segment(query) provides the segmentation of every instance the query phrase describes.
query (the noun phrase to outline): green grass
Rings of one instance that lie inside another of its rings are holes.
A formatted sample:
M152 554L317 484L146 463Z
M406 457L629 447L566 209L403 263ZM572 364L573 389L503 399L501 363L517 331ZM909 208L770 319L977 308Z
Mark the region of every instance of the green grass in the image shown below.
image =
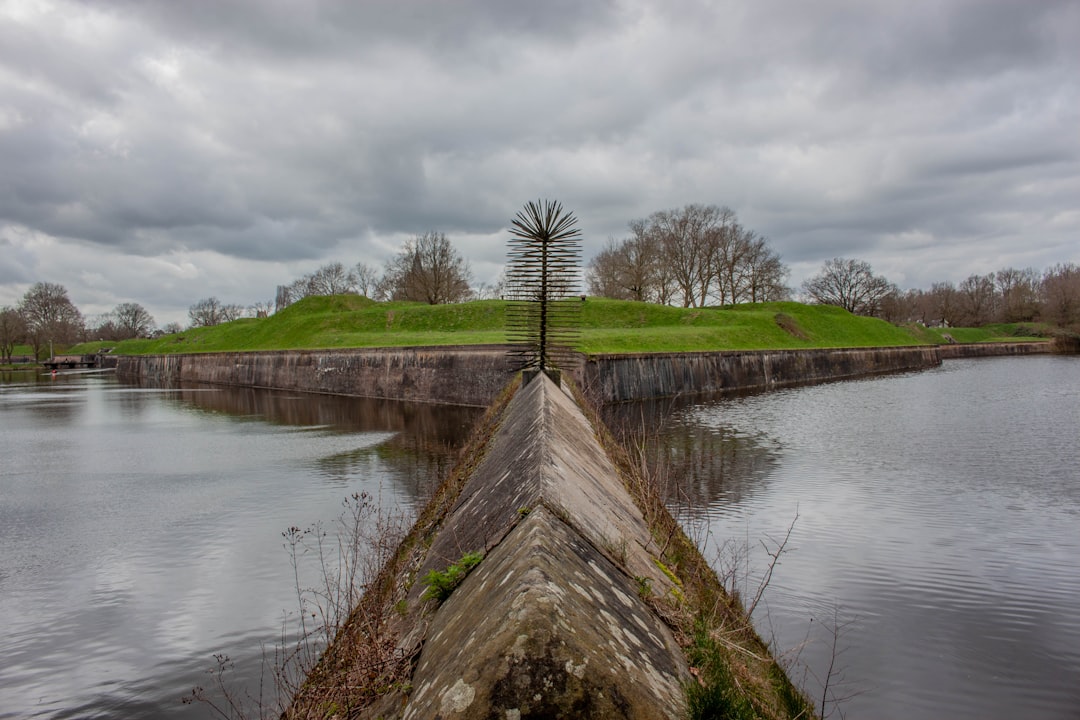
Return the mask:
M1000 324L991 324L976 328L921 328L929 342L941 344L947 342L945 335L952 337L957 343L972 343L1017 342L1047 340L1051 335L1051 330L1048 326L1038 323L1004 323Z
M481 552L468 552L457 562L450 564L445 571L430 570L424 579L426 589L422 597L426 599L432 599L441 604L465 578L469 572L479 564L483 557Z
M945 343L940 331L921 328L901 328L874 318L858 317L836 307L798 304L793 302L753 304L719 308L680 308L644 303L591 298L581 305L581 336L576 348L586 353L675 352L757 349L790 349L824 347L869 347ZM92 352L103 346L111 346L121 354L156 354L267 350L491 344L505 343L504 301L493 300L434 306L404 302L377 303L361 296L309 297L268 318L239 320L209 328L197 328L151 340L131 340L118 343L88 343L72 348L72 352ZM973 340L961 329L948 330L958 342L985 341L1007 335L1010 340L1024 339L1015 334L1017 326L991 326L974 331Z
M773 349L832 347L896 346L918 344L911 334L884 321L852 315L841 309L828 306L811 306L791 302L738 305L730 307L689 309L591 298L583 307L580 349L588 353L627 352L679 352L709 350Z

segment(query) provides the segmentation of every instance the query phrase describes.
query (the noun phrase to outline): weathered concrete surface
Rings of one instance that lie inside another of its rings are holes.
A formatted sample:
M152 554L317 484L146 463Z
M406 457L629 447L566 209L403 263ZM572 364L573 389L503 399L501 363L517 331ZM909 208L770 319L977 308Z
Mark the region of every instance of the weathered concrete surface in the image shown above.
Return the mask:
M543 382L532 382L518 392L484 460L466 484L453 511L431 548L423 571L443 568L466 552L491 549L530 510L543 503L581 532L593 545L620 559L631 576L652 577L656 588L667 589L671 582L658 570L647 550L653 540L639 509L624 488L613 465L595 439L593 429L566 392L541 375Z
M1052 353L1054 349L1052 342L1033 342L999 343L959 343L939 346L938 350L942 359L953 359L1038 354Z
M592 397L601 402L620 402L677 396L771 389L787 386L938 366L942 360L937 348L931 345L893 348L835 349L764 351L740 351L705 353L658 353L623 355L599 355L591 357L579 374L578 384Z
M671 632L640 594L642 587L661 596L671 589L671 581L653 559L654 542L646 523L574 401L542 375L516 394L488 451L463 488L457 502L434 539L417 577L423 577L429 569L443 570L466 552L485 551L485 558L419 631L401 639L399 650L405 657L422 648L400 718L521 718L532 717L675 718L684 714L682 683L689 675L685 659ZM409 607L422 607L423 583L416 583L409 594Z
M335 394L351 396L488 407L513 374L506 346L455 346L441 347L185 354L148 356L123 356L113 359L119 375L167 383L193 382ZM987 343L888 348L593 355L567 371L599 403L766 389L937 366L943 359L1052 352L1051 343Z
M456 346L450 347L398 348L126 356L115 359L119 375L167 383L192 382L487 407L513 375L505 346ZM567 370L600 403L767 388L935 366L941 361L936 347L684 353L672 354L596 355Z
M379 348L336 350L241 352L138 356L123 356L117 359L117 375L169 383L190 382L265 388L387 399L487 407L511 378L512 372L505 346L451 346L445 347Z
M683 701L679 678L688 672L669 630L637 595L632 581L584 538L542 506L528 515L489 555L442 607L431 627L414 676L414 689L403 716L407 720L441 717L482 718L534 717L555 718L677 718Z

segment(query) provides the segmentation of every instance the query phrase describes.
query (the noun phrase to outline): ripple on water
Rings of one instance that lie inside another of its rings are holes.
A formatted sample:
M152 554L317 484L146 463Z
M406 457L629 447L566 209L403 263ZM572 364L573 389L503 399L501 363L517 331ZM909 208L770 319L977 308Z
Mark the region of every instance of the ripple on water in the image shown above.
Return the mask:
M1080 445L1076 441L1080 371L1077 359L1044 357L948 362L938 371L811 387L697 406L682 413L681 421L691 426L722 427L775 449L769 471L738 496L704 510L715 545L731 537L750 540L750 578L760 577L768 560L757 539L782 538L797 509L800 518L755 622L779 649L800 648L799 658L817 672L829 665L833 616L843 627L840 640L847 690L858 694L845 704L846 718L1071 718L1080 704L1080 505ZM813 697L821 691L811 675L806 680Z

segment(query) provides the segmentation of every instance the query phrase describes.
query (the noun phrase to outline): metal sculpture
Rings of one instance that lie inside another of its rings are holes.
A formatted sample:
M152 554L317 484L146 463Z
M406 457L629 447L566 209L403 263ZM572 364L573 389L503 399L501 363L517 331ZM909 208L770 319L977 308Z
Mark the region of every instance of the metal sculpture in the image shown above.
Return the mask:
M573 356L572 347L578 337L581 302L578 287L580 272L580 230L575 227L577 220L573 213L565 212L558 201L529 201L512 222L506 277L506 319L508 340L515 346L511 353L519 369L534 369L549 373L555 368L566 367Z

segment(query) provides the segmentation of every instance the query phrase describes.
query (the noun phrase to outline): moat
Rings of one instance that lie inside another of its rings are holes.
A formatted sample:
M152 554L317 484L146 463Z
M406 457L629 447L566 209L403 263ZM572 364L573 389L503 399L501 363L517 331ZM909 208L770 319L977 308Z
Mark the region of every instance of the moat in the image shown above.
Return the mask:
M748 396L674 408L663 426L669 454L687 458L697 473L670 498L691 533L720 545L726 539L756 547L763 536L781 537L798 512L792 539L755 619L779 655L810 637L799 660L822 674L830 656L829 637L817 629L840 619L843 684L834 684L848 718L931 717L1068 717L1080 701L1075 681L1080 674L1080 483L1076 428L1080 423L1080 362L1069 356L947 361L941 369ZM345 495L364 490L408 511L421 501L476 416L474 410L247 390L138 388L98 374L63 374L56 379L13 374L0 385L2 440L0 599L9 619L0 678L0 717L209 717L207 708L178 702L213 664L213 652L231 655L240 680L256 681L262 652L280 637L283 615L295 607L295 587L280 533L290 526L334 521ZM749 578L761 571L761 557L751 555Z

